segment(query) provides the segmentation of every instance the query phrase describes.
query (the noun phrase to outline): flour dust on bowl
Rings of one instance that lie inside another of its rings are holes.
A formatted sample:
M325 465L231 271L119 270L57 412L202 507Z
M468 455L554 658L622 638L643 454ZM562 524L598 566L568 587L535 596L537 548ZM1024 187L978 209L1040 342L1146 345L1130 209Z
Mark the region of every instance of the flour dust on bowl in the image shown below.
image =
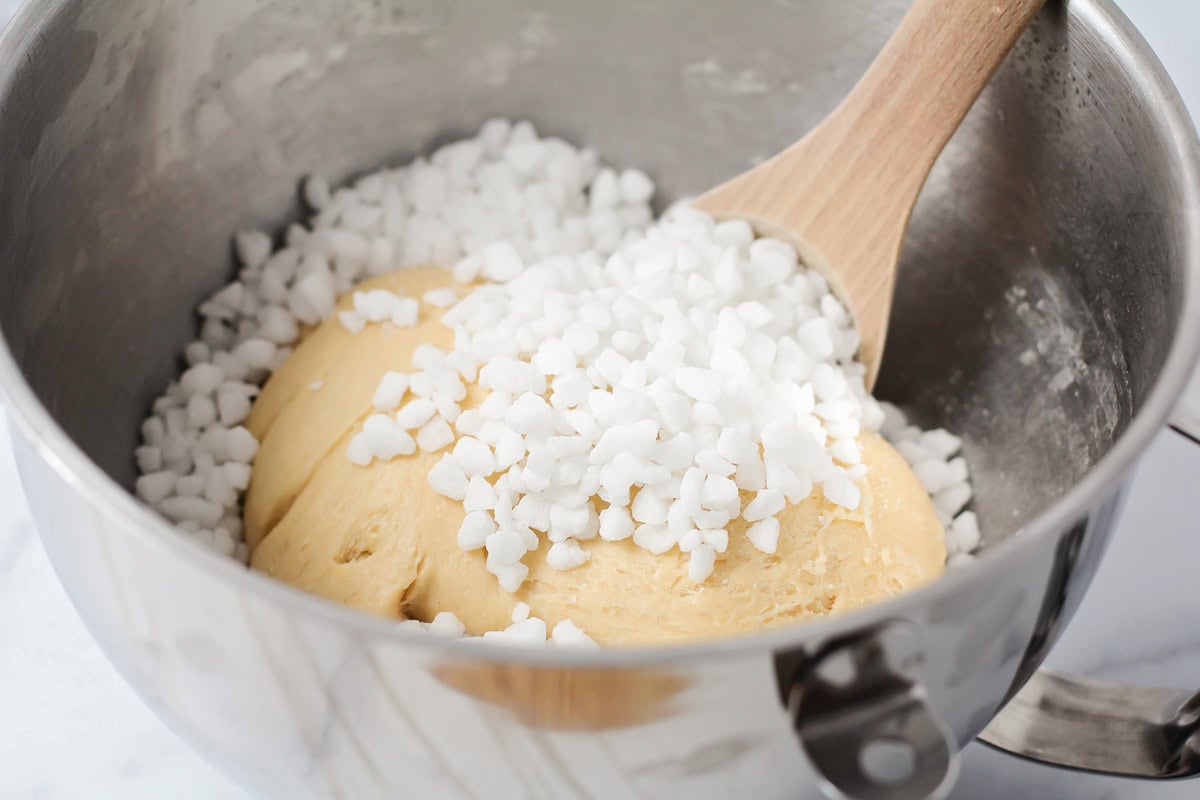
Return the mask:
M494 3L465 16L452 7L349 3L298 16L289 4L216 2L188 8L48 2L25 9L0 41L0 231L0 318L6 349L0 377L13 411L22 476L49 554L82 616L117 667L172 728L230 775L267 796L729 796L796 797L828 780L858 796L888 796L850 759L882 731L910 745L920 777L900 786L914 797L944 788L957 752L1030 676L1076 606L1110 534L1123 477L1180 394L1197 349L1197 174L1194 136L1161 69L1130 26L1107 2L1052 4L1037 17L936 165L911 220L878 392L925 428L943 427L962 437L985 547L974 562L898 599L803 624L706 642L594 649L501 647L429 636L295 590L241 565L166 523L134 497L142 419L181 368L177 357L197 335L192 311L235 277L231 231L268 230L286 247L288 225L313 212L297 195L297 176L315 172L337 186L471 136L492 116L531 120L539 134L595 149L610 164L644 169L665 201L689 196L788 144L844 96L902 15L905 3L818 3L740 8L673 3L564 9L537 3ZM218 392L186 414L235 420L245 405ZM224 498L241 478L234 468L227 486L199 487ZM257 344L242 355L273 367Z

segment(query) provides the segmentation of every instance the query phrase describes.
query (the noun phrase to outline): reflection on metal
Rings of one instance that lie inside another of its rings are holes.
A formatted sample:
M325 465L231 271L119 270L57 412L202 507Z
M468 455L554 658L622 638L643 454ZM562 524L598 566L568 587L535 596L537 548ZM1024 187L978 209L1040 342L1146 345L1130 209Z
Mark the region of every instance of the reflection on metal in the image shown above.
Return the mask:
M670 716L675 698L688 687L690 680L676 671L645 669L634 672L606 669L566 668L482 662L474 663L448 660L431 668L431 675L446 687L509 712L517 722L529 727L568 731L608 731L648 724Z
M1044 670L1037 673L980 735L983 741L998 748L1045 763L1093 771L1144 778L1174 778L1200 775L1200 693L1106 683Z
M1005 699L1013 697L1036 671L1058 638L1063 624L1069 619L1082 592L1080 588L1071 578L1075 575L1091 516L1076 523L1057 543L1043 596L1042 605L1031 637L1020 665ZM1115 494L1097 509L1097 514L1109 521L1119 500ZM1075 591L1075 603L1070 602L1071 591Z

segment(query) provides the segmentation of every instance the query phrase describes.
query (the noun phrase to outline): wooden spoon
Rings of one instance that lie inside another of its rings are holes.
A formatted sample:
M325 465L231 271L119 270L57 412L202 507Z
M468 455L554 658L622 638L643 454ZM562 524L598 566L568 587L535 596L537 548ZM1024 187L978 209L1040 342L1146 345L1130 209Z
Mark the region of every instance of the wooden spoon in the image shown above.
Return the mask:
M702 195L694 205L717 218L746 218L760 234L783 238L793 243L804 262L824 274L854 316L861 339L860 360L867 366L867 388L873 385L882 356L900 248L911 210L934 161L1043 0L916 0L859 83L832 113L799 141L777 155Z

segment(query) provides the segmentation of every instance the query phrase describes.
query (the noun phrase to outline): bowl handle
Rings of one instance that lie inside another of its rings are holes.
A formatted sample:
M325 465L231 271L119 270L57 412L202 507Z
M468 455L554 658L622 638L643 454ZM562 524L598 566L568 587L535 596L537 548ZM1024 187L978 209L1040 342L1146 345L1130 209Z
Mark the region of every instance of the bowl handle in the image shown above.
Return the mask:
M1054 765L1140 778L1178 778L1200 775L1200 693L1108 683L1040 669L993 719L979 738L986 743L1019 756Z

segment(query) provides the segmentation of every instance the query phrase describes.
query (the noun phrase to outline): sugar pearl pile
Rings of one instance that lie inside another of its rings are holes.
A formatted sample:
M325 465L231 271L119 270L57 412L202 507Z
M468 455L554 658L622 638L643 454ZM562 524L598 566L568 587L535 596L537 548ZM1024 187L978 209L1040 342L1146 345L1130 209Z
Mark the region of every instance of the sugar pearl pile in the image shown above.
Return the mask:
M372 173L337 191L318 178L305 180L303 197L314 213L307 224L289 225L278 250L264 232L237 233L233 244L241 268L236 279L200 305L200 338L185 347L186 371L154 403L151 416L142 424L142 444L136 451L138 497L183 529L221 552L246 561L239 504L258 444L242 424L262 383L289 354L303 326L318 323L333 312L337 296L364 278L427 263L451 264L496 244L518 263L552 253L611 252L629 232L644 228L653 217L647 202L654 188L641 172L600 169L596 154L553 138L539 138L531 124L492 120L472 139L451 144L404 167ZM375 321L412 325L416 300L366 294L341 321L351 329ZM444 293L426 301L443 306L454 300Z
M955 566L971 560L971 554L981 545L981 536L975 512L963 509L971 500L973 492L965 458L961 456L962 440L944 429L922 430L909 422L901 410L889 403L879 403L885 415L879 431L909 463L922 486L931 495L937 516L946 529L947 566Z
M943 431L921 432L865 393L852 321L821 277L799 266L792 248L772 239L757 239L743 222L716 223L696 210L677 205L655 223L648 204L655 187L642 171L602 169L594 152L537 135L531 124L492 120L473 138L446 146L402 168L373 173L334 191L320 178L308 178L302 190L313 217L288 228L279 247L260 231L235 236L239 275L200 306L201 334L185 351L186 370L155 403L137 452L139 496L183 529L225 553L246 560L239 510L258 442L242 425L261 383L286 358L302 329L332 315L337 297L363 278L429 262L448 265L460 283L481 282L463 301L452 289L432 291L419 300L440 309L454 332L454 348L418 347L411 371L382 374L372 401L377 411L354 437L346 457L363 466L420 451L446 451L428 477L433 490L464 503L460 546L486 552L487 567L505 588L515 592L528 573L522 558L546 536L550 566L569 570L587 561L589 539L626 539L654 553L688 553L690 579L703 582L728 544L727 523L740 516L752 524L747 536L763 552L773 552L780 533L776 513L815 491L845 509L857 508L863 466L855 437L864 429L879 429L896 443L936 502L953 562L979 544L974 514L962 511L972 492L956 438ZM419 299L379 290L358 292L338 322L353 333L373 324L415 325ZM463 410L467 385L476 381L487 393L480 407Z
M517 602L511 617L513 624L502 630L485 632L480 639L487 641L520 646L535 646L552 645L563 647L594 649L600 646L570 620L561 620L550 630L544 620L530 615L531 610L529 604ZM414 620L405 620L399 627L423 631L431 635L452 639L465 637L466 627L453 612L439 612L431 622L427 623Z
M463 502L467 517L458 536L461 548L486 550L488 568L508 591L517 591L529 571L521 559L547 535L549 566L570 570L590 557L581 543L598 536L611 542L626 538L657 555L676 548L689 555L689 578L703 582L728 544L727 524L739 515L751 523L749 538L763 552L774 553L779 532L778 511L819 489L828 500L853 511L861 501L857 483L866 472L856 438L863 428L878 428L884 413L863 388L863 367L852 359L859 343L850 318L820 275L799 267L794 250L781 241L756 237L744 221L717 223L702 213L680 205L607 256L592 250L522 262L513 248L497 243L454 264L458 280L490 279L442 317L456 334L453 351L424 346L415 353L411 375L385 374L376 395L388 401L351 442L349 457L358 464L413 453L415 446L432 451L454 444L428 476L434 491ZM476 381L490 392L478 409L462 411L456 402L466 396L464 381ZM743 510L740 491L755 493Z

